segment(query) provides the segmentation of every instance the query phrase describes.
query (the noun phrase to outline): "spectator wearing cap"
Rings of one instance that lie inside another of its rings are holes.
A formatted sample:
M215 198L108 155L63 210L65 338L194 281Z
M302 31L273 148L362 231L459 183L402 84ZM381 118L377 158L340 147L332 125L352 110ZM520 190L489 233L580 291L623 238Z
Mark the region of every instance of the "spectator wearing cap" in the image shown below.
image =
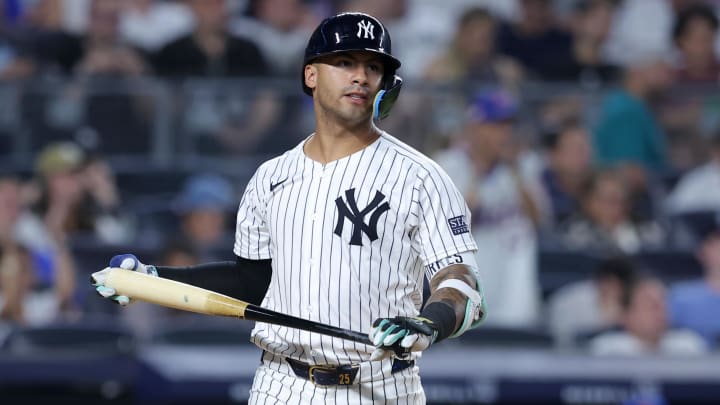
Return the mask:
M718 314L720 310L720 214L716 214L695 225L699 243L696 253L704 271L704 277L700 279L680 282L670 287L669 304L672 323L674 327L691 329L701 335L706 341L710 347L720 347L720 318Z
M72 143L57 143L49 145L42 150L35 163L37 198L33 203L29 212L22 214L18 221L18 240L29 252L33 265L32 295L28 297L24 311L25 321L31 324L41 324L51 322L64 315L75 312L73 297L75 290L76 269L68 238L71 234L89 219L79 214L79 207L82 201L83 191L81 172L84 161L84 154L78 146Z
M537 320L539 300L539 289L536 271L537 236L536 229L543 220L547 204L537 173L530 164L526 154L520 151L513 132L514 121L518 112L518 106L512 95L502 90L493 89L479 93L468 106L464 130L456 144L436 155L436 160L447 172L464 195L472 213L473 232L479 248L477 260L484 265L480 269L487 301L496 310L488 321L509 326L528 326Z
M173 202L172 207L180 219L182 237L197 253L201 261L219 259L212 256L220 248L227 248L226 244L229 240L228 235L228 215L232 212L233 204L235 200L232 185L224 177L213 174L202 174L194 176L187 180L181 192Z

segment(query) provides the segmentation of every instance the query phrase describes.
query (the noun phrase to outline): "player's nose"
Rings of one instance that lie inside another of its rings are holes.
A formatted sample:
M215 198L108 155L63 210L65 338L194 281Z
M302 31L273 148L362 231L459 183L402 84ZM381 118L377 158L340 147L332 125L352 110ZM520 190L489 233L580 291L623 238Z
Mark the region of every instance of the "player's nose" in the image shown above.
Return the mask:
M364 64L360 63L352 70L352 84L362 86L367 86L369 82L368 79L367 68Z

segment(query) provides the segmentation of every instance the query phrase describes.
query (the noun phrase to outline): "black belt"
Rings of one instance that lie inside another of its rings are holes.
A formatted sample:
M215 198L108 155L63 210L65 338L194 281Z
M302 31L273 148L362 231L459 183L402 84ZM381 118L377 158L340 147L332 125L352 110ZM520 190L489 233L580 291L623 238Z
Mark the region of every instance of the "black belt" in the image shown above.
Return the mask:
M308 380L317 385L329 386L334 385L352 385L360 368L359 364L334 366L326 365L312 365L296 360L289 358L284 358L292 369L296 376ZM414 360L408 360L394 359L392 366L391 373L395 373L408 368L414 365Z

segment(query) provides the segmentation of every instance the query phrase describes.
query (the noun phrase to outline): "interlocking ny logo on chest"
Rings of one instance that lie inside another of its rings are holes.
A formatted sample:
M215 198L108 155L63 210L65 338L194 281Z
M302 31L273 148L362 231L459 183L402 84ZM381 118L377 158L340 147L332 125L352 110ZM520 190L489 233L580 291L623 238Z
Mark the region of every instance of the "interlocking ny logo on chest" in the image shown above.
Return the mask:
M378 238L377 229L377 225L381 215L390 209L389 203L385 201L385 196L377 190L372 201L362 210L358 209L355 197L355 189L353 188L345 191L345 201L341 196L335 200L338 212L338 218L334 233L341 237L346 219L352 224L350 245L363 246L363 233L368 237L371 242ZM369 221L365 224L365 218L369 213Z

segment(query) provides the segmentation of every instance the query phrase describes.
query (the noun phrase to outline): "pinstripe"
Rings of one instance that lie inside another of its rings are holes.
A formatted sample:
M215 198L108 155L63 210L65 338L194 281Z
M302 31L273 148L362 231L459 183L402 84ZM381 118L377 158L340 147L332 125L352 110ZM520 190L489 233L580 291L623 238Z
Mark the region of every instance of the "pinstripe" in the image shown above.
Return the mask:
M272 258L273 272L271 284L262 306L291 315L361 331L369 331L374 320L380 317L416 315L421 305L423 278L435 275L423 266L442 257L476 248L469 234L453 235L447 220L455 216L470 215L462 197L444 172L431 160L384 132L377 141L358 152L324 165L308 159L303 152L304 142L280 156L263 163L250 181L239 206L235 253L253 260L267 255ZM293 377L281 357L291 357L311 363L345 364L368 360L372 346L274 325L258 323L253 331L252 341L272 354L272 361L266 363L267 370L275 370L276 376L260 370L253 385L265 390L250 397L281 403L299 401L292 388L303 393L304 402L337 401L343 396L335 388L319 389L309 382ZM376 372L378 366L371 363L365 373L384 375L345 389L345 400L354 402L393 403L422 399L418 378L405 373ZM375 217L370 205L377 193L384 195L379 204L387 203L390 209L379 211ZM337 204L356 204L357 211L338 212ZM270 184L283 183L271 191Z

